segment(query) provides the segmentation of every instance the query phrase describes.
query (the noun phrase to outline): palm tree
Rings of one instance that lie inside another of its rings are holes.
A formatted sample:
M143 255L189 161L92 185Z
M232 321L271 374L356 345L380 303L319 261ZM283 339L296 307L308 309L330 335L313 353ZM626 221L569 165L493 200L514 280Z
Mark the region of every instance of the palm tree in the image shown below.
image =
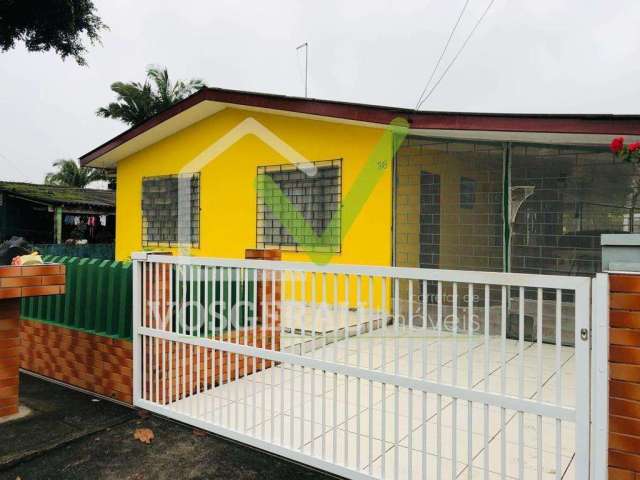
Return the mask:
M89 184L96 181L109 180L105 171L88 167L81 167L75 160L69 159L61 159L52 164L59 169L55 172L51 172L46 175L45 180L45 184L51 185L84 188Z
M177 102L182 100L198 90L207 86L201 79L192 79L188 81L179 80L174 82L170 80L166 67L148 66L146 72L146 78L144 83L134 82L116 82L111 85L111 89L117 96L117 101L109 103L106 107L101 107L95 112L100 117L118 119L130 125L138 124L155 114L165 110Z

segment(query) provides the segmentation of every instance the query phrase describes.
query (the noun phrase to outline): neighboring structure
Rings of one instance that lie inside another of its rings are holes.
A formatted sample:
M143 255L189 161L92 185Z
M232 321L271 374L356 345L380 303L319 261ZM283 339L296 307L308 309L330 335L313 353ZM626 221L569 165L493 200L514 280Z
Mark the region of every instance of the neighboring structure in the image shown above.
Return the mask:
M78 239L81 235L91 243L112 243L115 236L115 192L108 190L86 189L15 182L0 182L0 241L14 236L22 236L32 243L41 244L61 243L70 238Z
M392 161L379 166L385 170L354 222L331 249L335 254L331 262L340 263L543 273L592 274L600 269L600 233L636 231L640 175L636 167L619 161L607 149L613 135L626 135L630 141L640 139L640 116L479 114L427 112L206 88L143 123L123 133L80 158L83 165L117 169L118 226L115 257L121 259L140 249L175 247L179 242L177 231L178 174L195 159L203 167L188 179L190 232L185 240L194 255L242 258L246 248L276 248L284 251L283 259L308 261L304 245L298 245L269 211L254 185L258 171L270 175L312 224L315 232L320 233L345 199L388 123L396 117L404 117L410 124L409 134ZM265 141L263 133L253 131L229 141L236 128L251 117L270 133L317 166L323 175L308 178ZM206 150L222 138L225 142L212 151Z

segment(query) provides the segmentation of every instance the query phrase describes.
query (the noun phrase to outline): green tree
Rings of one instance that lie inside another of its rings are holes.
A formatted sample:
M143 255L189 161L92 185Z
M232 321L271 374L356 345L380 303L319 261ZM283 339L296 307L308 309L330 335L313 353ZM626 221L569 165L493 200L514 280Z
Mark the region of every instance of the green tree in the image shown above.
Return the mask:
M53 163L53 167L57 167L57 171L48 173L45 178L45 184L52 185L73 187L84 188L92 182L104 180L108 182L109 178L104 170L96 169L88 167L81 167L75 160L69 159L62 159Z
M52 49L64 59L70 55L80 65L85 65L86 61L84 57L86 50L84 43L85 38L93 45L100 42L99 32L108 28L98 16L92 0L0 0L0 47L1 51L7 51L15 47L16 42L23 41L28 51L48 51Z
M136 82L116 82L111 85L111 89L117 96L117 100L97 110L96 114L101 117L117 119L129 125L135 125L168 108L200 89L207 87L201 79L193 79L186 81L179 80L174 82L170 80L166 67L149 66L146 71L146 78L144 83Z

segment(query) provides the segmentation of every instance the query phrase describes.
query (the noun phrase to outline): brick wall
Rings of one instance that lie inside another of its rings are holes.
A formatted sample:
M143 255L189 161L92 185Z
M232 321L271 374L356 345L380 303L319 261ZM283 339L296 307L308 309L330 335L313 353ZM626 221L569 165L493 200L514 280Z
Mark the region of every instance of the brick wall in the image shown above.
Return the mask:
M143 398L154 402L166 404L206 390L213 385L218 386L228 382L229 377L233 381L254 372L253 357L191 345L186 343L166 341L163 346L163 340L146 338L143 342L147 364L152 367L145 373L145 380L142 394ZM256 359L255 372L272 367L271 361ZM230 342L244 345L245 339L241 333L236 339L236 334L232 332ZM274 341L269 331L265 337L266 348L270 349ZM254 345L253 335L249 334L246 340L248 345ZM257 346L262 346L262 336L259 332L256 338ZM279 350L279 332L276 332L275 349ZM227 335L223 335L222 341L227 341ZM221 340L218 335L215 340ZM212 361L214 368L212 372Z
M610 346L609 359L610 363L609 438L609 480L640 480L640 275L632 275L610 274Z
M130 341L114 339L47 323L21 319L20 324L20 331L22 342L21 367L26 370L127 403L132 403L132 345Z
M20 334L18 317L19 315L19 299L8 299L6 300L0 300L0 417L17 413L19 402L18 398L19 382L20 350Z

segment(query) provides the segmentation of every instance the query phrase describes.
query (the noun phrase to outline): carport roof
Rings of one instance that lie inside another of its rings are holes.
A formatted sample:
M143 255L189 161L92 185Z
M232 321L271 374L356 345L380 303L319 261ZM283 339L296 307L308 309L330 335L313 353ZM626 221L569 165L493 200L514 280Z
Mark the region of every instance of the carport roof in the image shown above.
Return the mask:
M501 141L520 141L600 145L606 145L613 135L626 135L636 139L640 138L640 115L581 114L464 113L458 112L424 111L401 108L242 91L214 88L204 88L166 110L129 129L80 157L81 164L111 169L121 159L227 107L270 112L300 117L315 118L353 124L383 127L399 116L408 120L411 133L416 135Z

